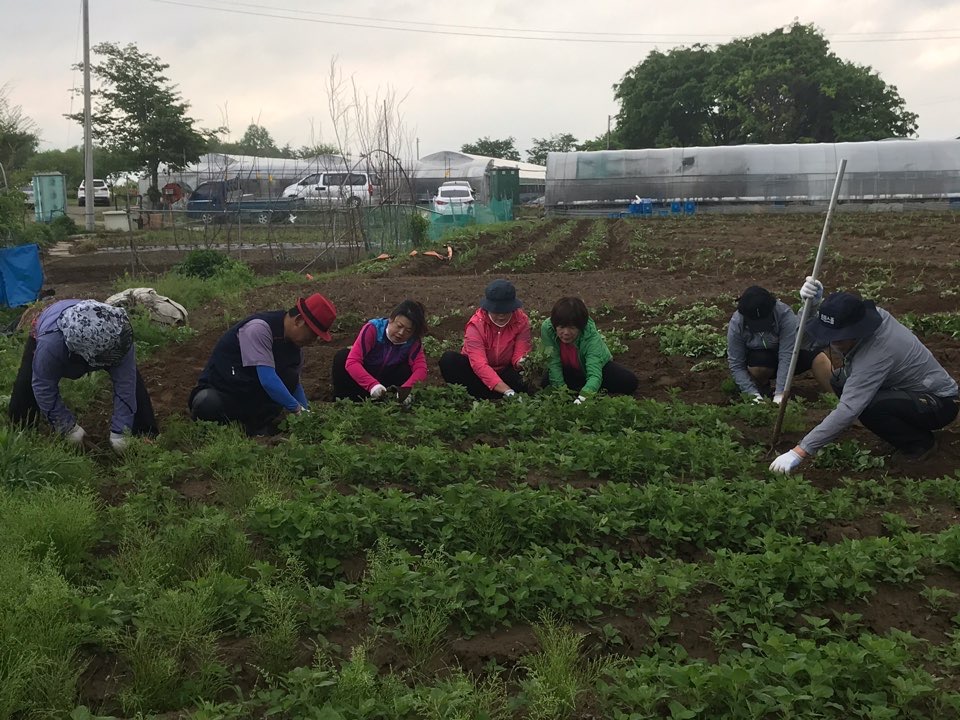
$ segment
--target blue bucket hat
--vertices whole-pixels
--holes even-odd
[[[516,290],[513,284],[505,279],[497,279],[488,284],[485,290],[485,295],[480,304],[481,308],[491,313],[505,313],[512,312],[522,307],[523,303],[516,298]]]
[[[836,292],[827,297],[821,304],[816,316],[807,321],[805,331],[808,337],[816,343],[825,345],[836,341],[858,339],[870,336],[883,321],[873,301],[864,301],[856,295],[848,292]]]

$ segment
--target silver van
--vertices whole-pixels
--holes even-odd
[[[301,198],[310,203],[358,207],[362,205],[372,204],[379,185],[374,174],[361,171],[324,171],[309,175],[284,189],[282,197]]]

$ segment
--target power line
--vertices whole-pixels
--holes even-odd
[[[732,35],[711,35],[685,36],[678,34],[654,33],[626,33],[556,30],[462,25],[391,19],[380,19],[307,10],[277,8],[275,12],[267,12],[250,3],[234,3],[228,7],[176,0],[151,0],[157,3],[225,13],[357,28],[426,34],[495,39],[602,44],[653,45],[666,42],[688,43],[728,38]],[[960,29],[939,29],[931,30],[858,32],[827,34],[833,43],[875,43],[958,40],[960,34],[951,35],[943,33],[960,33]],[[927,33],[941,33],[916,37],[873,37]],[[520,34],[503,34],[499,33],[524,33]],[[559,35],[564,37],[549,37]]]

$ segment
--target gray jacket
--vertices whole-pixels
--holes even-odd
[[[805,436],[799,445],[804,451],[812,454],[831,441],[856,420],[872,401],[879,390],[897,390],[929,393],[945,398],[957,397],[959,386],[914,334],[886,311],[878,308],[882,321],[877,330],[859,343],[844,357],[844,365],[840,372],[843,383],[843,391],[837,407],[818,425]]]
[[[789,366],[798,328],[797,316],[789,306],[778,300],[774,310],[774,328],[772,332],[753,332],[744,325],[743,318],[739,311],[733,313],[728,326],[727,339],[728,363],[732,376],[741,392],[756,395],[759,391],[747,368],[747,351],[752,350],[776,350],[779,356],[775,392],[780,394],[785,387]]]

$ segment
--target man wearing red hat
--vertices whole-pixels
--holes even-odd
[[[231,327],[218,341],[187,402],[193,419],[223,423],[240,422],[249,435],[269,434],[275,430],[275,421],[283,410],[297,414],[307,409],[308,404],[300,379],[303,362],[302,349],[319,339],[327,343],[331,338],[329,330],[336,318],[336,310],[333,304],[321,294],[313,294],[305,299],[300,298],[289,311],[278,310],[254,314]]]

